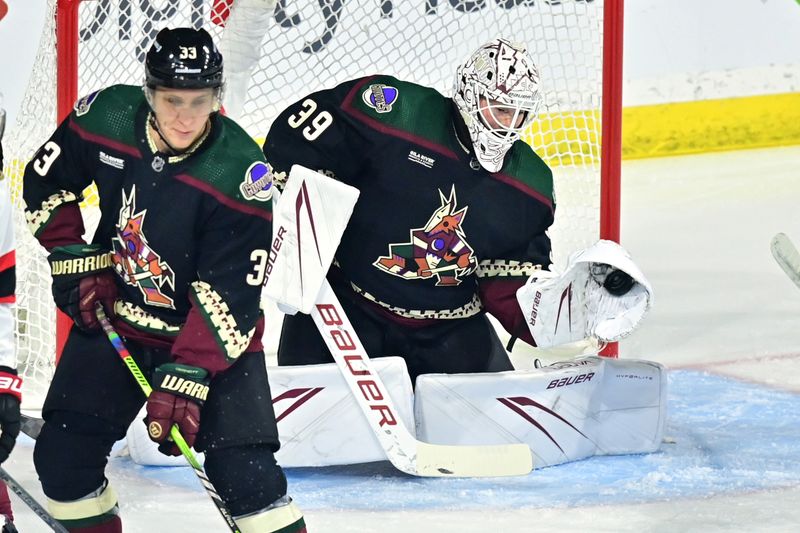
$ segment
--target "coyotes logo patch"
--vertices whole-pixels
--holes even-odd
[[[468,206],[456,211],[457,201],[454,186],[448,198],[439,190],[441,205],[432,215],[424,227],[410,230],[410,242],[389,244],[389,254],[378,258],[373,265],[384,272],[407,279],[425,279],[435,277],[437,286],[458,286],[462,281],[461,277],[471,274],[477,267],[477,261],[474,255],[474,251],[466,241],[466,237],[461,225],[466,215]]]
[[[399,98],[399,92],[397,88],[381,84],[372,84],[362,94],[362,101],[368,106],[374,109],[379,113],[386,113],[391,112],[394,104],[396,104]]]
[[[126,284],[137,287],[143,296],[144,303],[155,306],[175,309],[174,300],[161,292],[165,283],[174,291],[175,285],[175,274],[168,264],[162,261],[160,255],[150,248],[144,232],[146,209],[136,213],[135,198],[136,189],[134,184],[129,197],[122,191],[123,200],[116,226],[117,237],[112,238],[113,249],[112,261],[116,271]]]
[[[240,191],[245,199],[266,202],[271,200],[273,192],[272,172],[270,167],[263,162],[257,161],[250,165],[245,175],[244,181],[240,185]]]

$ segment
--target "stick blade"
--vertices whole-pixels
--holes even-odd
[[[800,254],[788,236],[783,233],[778,233],[773,238],[771,242],[771,252],[776,261],[791,280],[800,288]]]
[[[21,412],[21,431],[32,439],[36,440],[41,431],[44,423],[44,419],[33,417]]]
[[[517,444],[473,446],[439,445],[419,442],[417,446],[416,471],[410,473],[414,475],[428,477],[488,477],[521,476],[529,474],[533,468],[532,454],[529,446],[523,443]]]

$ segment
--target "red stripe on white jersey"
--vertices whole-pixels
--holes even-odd
[[[4,271],[15,266],[16,262],[15,254],[15,250],[11,250],[11,251],[1,256],[0,257],[0,272]]]

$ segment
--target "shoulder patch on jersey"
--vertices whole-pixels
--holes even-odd
[[[399,97],[399,93],[398,88],[382,84],[371,84],[362,94],[362,101],[368,106],[374,109],[379,113],[387,113],[392,111],[392,105],[398,101]]]
[[[136,117],[143,105],[147,105],[141,87],[125,85],[112,85],[81,98],[76,104],[71,114],[70,127],[78,132],[80,136],[94,144],[104,145],[110,149],[141,158],[136,131]]]
[[[270,201],[272,197],[273,173],[271,168],[265,162],[257,161],[250,165],[245,174],[243,182],[238,186],[243,197],[248,200],[255,200],[263,202]]]
[[[408,82],[386,75],[376,75],[356,80],[341,103],[341,110],[360,124],[356,127],[365,127],[377,131],[381,135],[395,136],[419,145],[430,151],[453,158],[457,157],[451,146],[452,128],[450,117],[453,113],[449,99],[445,97],[435,89]],[[383,105],[391,105],[391,112],[379,110],[375,95],[386,100]]]
[[[75,103],[74,110],[77,116],[81,116],[85,115],[89,111],[92,104],[95,100],[101,90],[97,90],[81,98]]]

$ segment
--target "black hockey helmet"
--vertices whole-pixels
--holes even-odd
[[[206,29],[180,28],[160,30],[146,55],[145,64],[145,85],[152,89],[160,87],[183,89],[221,88],[223,84],[223,58]]]

